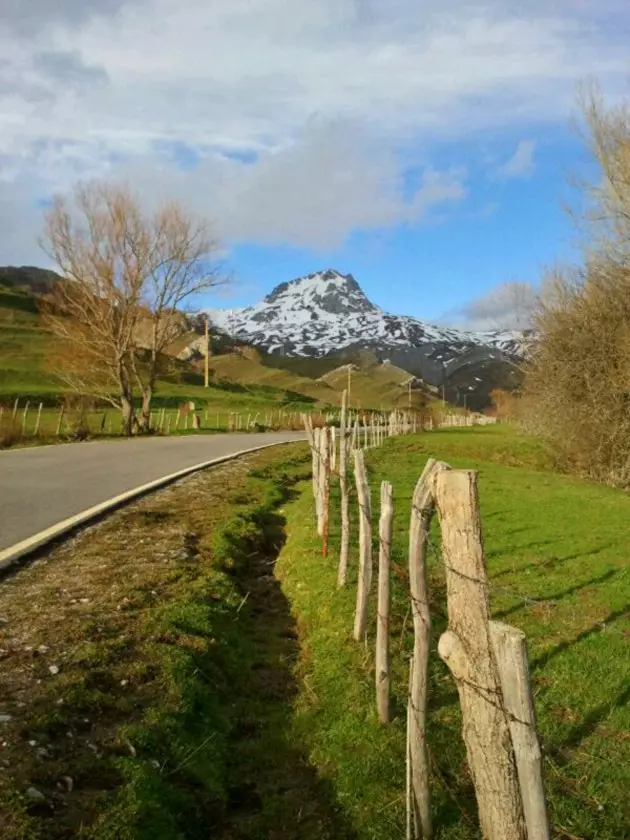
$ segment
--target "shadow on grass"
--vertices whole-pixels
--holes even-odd
[[[541,656],[532,660],[530,664],[533,669],[542,669],[553,659],[567,650],[595,633],[601,632],[605,625],[625,616],[630,615],[630,603],[621,608],[621,609],[611,612],[601,620],[582,631],[572,639],[560,643],[546,652]]]
[[[232,619],[239,624],[248,652],[248,674],[234,700],[236,724],[228,737],[227,801],[225,810],[211,836],[219,840],[271,837],[275,840],[296,840],[307,837],[316,840],[352,840],[356,835],[337,802],[332,786],[318,775],[298,743],[290,742],[290,728],[293,702],[300,690],[294,671],[300,655],[297,627],[288,602],[274,574],[275,560],[285,541],[284,518],[274,512],[265,512],[255,517],[260,536],[247,552],[243,542],[237,537],[234,545],[241,558],[232,568],[225,568],[242,594],[241,606]],[[294,494],[285,488],[283,495],[284,502]]]
[[[610,569],[604,574],[575,585],[566,589],[540,598],[540,603],[548,603],[558,601],[590,586],[600,584],[619,574],[619,569]],[[522,601],[517,604],[507,609],[494,614],[495,619],[502,619],[522,609],[524,605]],[[513,593],[513,597],[519,598],[518,593]]]

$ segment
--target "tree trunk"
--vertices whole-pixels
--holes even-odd
[[[139,421],[139,425],[140,431],[145,433],[150,431],[151,410],[151,406],[153,394],[153,386],[150,384],[142,390],[142,403]]]
[[[126,436],[130,436],[133,434],[134,420],[135,417],[132,402],[130,396],[125,394],[121,395],[122,417],[122,433]]]

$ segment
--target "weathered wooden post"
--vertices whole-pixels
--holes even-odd
[[[27,400],[23,411],[21,428],[21,432],[22,436],[26,436],[27,419],[30,402]]]
[[[335,474],[337,467],[337,454],[336,427],[334,426],[329,427],[330,439],[330,471]]]
[[[409,759],[411,779],[409,808],[411,815],[412,832],[409,840],[430,840],[432,833],[429,787],[429,763],[426,730],[428,691],[428,671],[431,625],[428,595],[427,550],[430,527],[435,508],[434,483],[436,473],[449,467],[444,464],[429,458],[416,485],[412,499],[409,535],[409,571],[411,604],[414,629],[414,648],[410,671],[409,698]]]
[[[34,431],[34,436],[38,436],[40,426],[42,410],[43,406],[43,402],[40,401],[38,408],[37,416]]]
[[[365,467],[363,450],[357,449],[354,454],[355,479],[360,511],[359,552],[359,568],[354,630],[354,638],[358,641],[365,640],[367,632],[368,601],[372,575],[371,517],[371,507],[370,492]]]
[[[61,433],[62,428],[62,424],[65,410],[65,406],[62,404],[58,418],[56,430],[56,436],[59,437]]]
[[[340,553],[338,572],[338,585],[343,586],[346,582],[348,564],[349,542],[349,492],[347,474],[348,442],[347,415],[347,389],[342,392],[342,403],[340,421],[339,462],[339,472],[341,503],[341,520]]]
[[[508,717],[508,724],[514,750],[527,833],[527,840],[549,840],[550,833],[543,775],[542,757],[536,729],[536,720],[530,678],[526,636],[521,630],[500,622],[490,621],[490,637],[499,673],[504,704]]]
[[[12,424],[15,422],[18,410],[19,402],[19,398],[15,398],[12,414]]]
[[[351,447],[354,453],[359,445],[359,419],[357,418],[354,423],[352,430],[352,434]]]
[[[506,711],[503,704],[501,684],[490,641],[488,586],[479,513],[476,472],[463,470],[441,471],[435,479],[436,499],[440,520],[447,589],[448,629],[439,639],[438,652],[449,668],[456,682],[462,710],[463,732],[469,765],[475,788],[483,837],[487,840],[527,840],[525,824],[516,766]]]
[[[330,491],[331,453],[331,437],[329,431],[329,427],[323,426],[321,438],[323,445],[323,449],[322,453],[323,459],[323,473],[324,477],[323,488],[323,504],[322,513],[323,517],[322,530],[322,555],[327,558],[328,554],[329,524]]]
[[[389,637],[390,611],[390,577],[393,513],[392,484],[383,480],[381,484],[381,505],[379,525],[379,566],[377,624],[375,662],[376,686],[376,698],[379,720],[383,723],[389,723],[390,717]]]
[[[318,470],[319,483],[318,492],[319,505],[318,528],[318,533],[320,537],[324,538],[327,514],[326,505],[326,497],[328,481],[328,477],[326,469],[326,465],[328,458],[328,441],[327,428],[324,426],[319,428],[318,443],[318,457],[319,461]]]

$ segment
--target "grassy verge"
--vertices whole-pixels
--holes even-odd
[[[172,840],[186,838],[310,837],[323,840],[348,836],[338,809],[298,745],[288,739],[287,724],[296,687],[291,667],[298,657],[297,634],[287,604],[273,576],[273,562],[284,538],[281,506],[310,465],[305,446],[299,445],[256,454],[184,481],[114,514],[1,583],[0,612],[4,634],[0,663],[0,705],[3,746],[0,767],[0,835],[6,840],[58,840],[75,836],[99,840]]]
[[[352,817],[359,839],[387,840],[404,836],[404,742],[407,665],[411,647],[406,559],[409,512],[412,490],[428,454],[446,460],[455,467],[478,468],[493,616],[523,629],[528,634],[535,699],[543,748],[554,837],[570,840],[619,840],[630,837],[630,812],[627,792],[630,787],[630,571],[626,557],[630,527],[630,498],[621,492],[541,470],[546,458],[535,442],[504,429],[488,427],[472,430],[451,430],[389,442],[382,449],[369,452],[367,461],[375,506],[381,479],[393,481],[395,499],[392,645],[394,721],[387,727],[379,726],[374,708],[373,657],[374,614],[371,619],[369,644],[364,649],[351,641],[355,591],[354,577],[346,590],[335,590],[339,521],[331,522],[331,556],[323,561],[314,531],[308,485],[286,513],[289,538],[278,560],[278,574],[301,625],[303,641],[302,688],[296,705],[295,736],[309,745],[309,757],[333,787],[340,803]],[[433,649],[430,696],[430,739],[436,836],[442,840],[470,840],[479,836],[474,798],[460,736],[461,723],[455,687]],[[437,547],[440,535],[435,532],[431,560],[431,585],[435,643],[445,626],[444,584]],[[338,499],[333,492],[333,511],[338,511]]]

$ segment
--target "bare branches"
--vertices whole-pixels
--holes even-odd
[[[134,386],[142,395],[141,427],[148,428],[151,402],[160,368],[171,343],[188,328],[182,309],[190,297],[227,281],[215,257],[220,249],[207,224],[196,220],[174,201],[165,204],[147,217],[139,202],[127,188],[97,181],[77,185],[71,201],[57,196],[46,214],[43,247],[59,268],[65,280],[56,285],[44,306],[48,328],[71,353],[72,363],[65,366],[63,375],[76,391],[111,400],[114,391],[118,402],[131,418]]]

